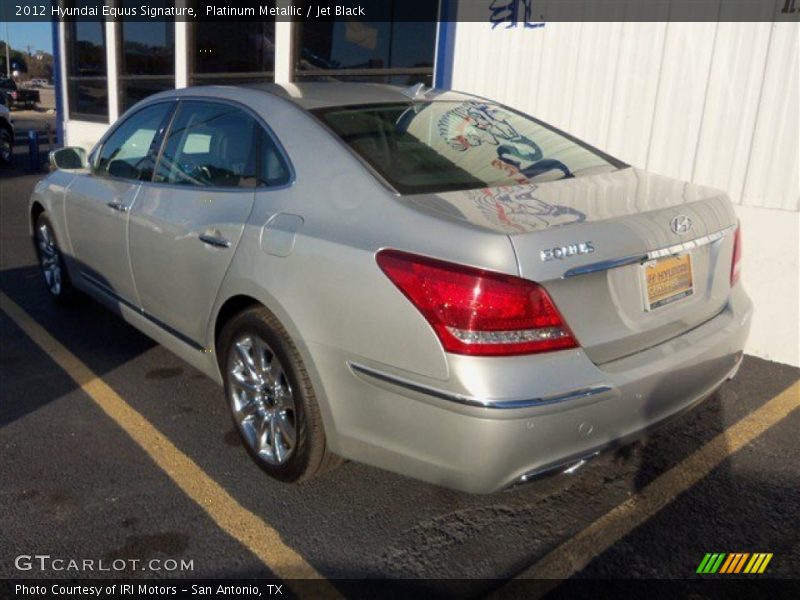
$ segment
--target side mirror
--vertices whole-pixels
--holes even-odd
[[[65,147],[50,152],[49,157],[50,164],[54,169],[71,170],[76,170],[88,167],[87,153],[83,148],[77,147]]]

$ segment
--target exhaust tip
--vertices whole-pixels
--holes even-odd
[[[562,471],[562,474],[571,475],[575,474],[578,471],[590,461],[594,456],[589,456],[591,457],[584,458],[577,461],[570,466],[566,468]]]
[[[600,451],[595,451],[580,458],[534,470],[521,476],[515,483],[514,486],[530,483],[536,480],[558,475],[573,475],[580,470],[594,458],[599,455]]]

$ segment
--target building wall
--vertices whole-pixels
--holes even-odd
[[[65,145],[82,147],[89,152],[95,144],[102,136],[109,127],[107,123],[97,123],[72,120],[68,120],[64,124]]]
[[[798,143],[800,128],[800,26],[795,23],[549,23],[538,29],[493,27],[488,23],[457,23],[452,68],[452,88],[491,97],[543,119],[632,164],[662,174],[724,189],[736,205],[743,227],[744,249],[743,280],[757,307],[747,352],[800,367],[800,282],[800,152]]]

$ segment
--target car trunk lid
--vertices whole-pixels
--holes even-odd
[[[424,201],[430,207],[481,228],[489,228],[508,234],[517,256],[520,276],[544,285],[588,356],[599,365],[660,344],[711,319],[725,307],[730,288],[730,264],[736,219],[731,204],[722,192],[629,168],[618,171],[542,184],[529,184],[442,194]]]

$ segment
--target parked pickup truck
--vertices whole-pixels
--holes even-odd
[[[14,80],[6,77],[0,77],[0,94],[4,95],[6,99],[6,105],[10,108],[16,108],[21,107],[32,108],[40,102],[40,94],[38,90],[32,89],[23,89],[19,88]]]

